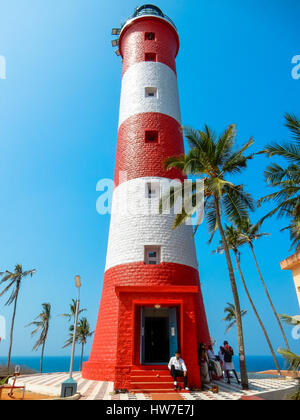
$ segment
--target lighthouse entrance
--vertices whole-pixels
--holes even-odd
[[[177,331],[177,308],[153,308],[147,307],[141,309],[141,364],[165,364],[169,362],[170,356],[174,354],[178,346]]]

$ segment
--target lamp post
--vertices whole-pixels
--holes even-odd
[[[72,349],[71,360],[70,364],[69,379],[62,383],[61,393],[61,397],[66,397],[73,396],[77,391],[77,383],[73,378],[74,359],[75,355],[76,337],[79,311],[80,301],[81,278],[78,274],[75,276],[75,281],[76,287],[78,291],[78,296],[76,304],[76,308],[74,324],[73,338]]]

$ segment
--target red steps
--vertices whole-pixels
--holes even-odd
[[[174,385],[171,383],[161,383],[149,382],[133,383],[132,381],[131,385],[133,389],[147,390],[148,389],[162,389],[170,391],[174,391]]]
[[[141,383],[146,382],[163,383],[172,383],[173,385],[173,379],[169,376],[158,377],[148,376],[144,375],[146,376],[131,376],[131,383]]]
[[[141,367],[134,367],[131,373],[131,391],[137,393],[174,393],[179,392],[174,390],[174,382],[167,367],[161,367],[157,368],[145,366]],[[183,391],[183,378],[178,378],[179,383]]]
[[[131,372],[131,376],[137,377],[142,376],[156,377],[158,375],[161,377],[167,377],[172,379],[172,378],[169,371],[160,371],[156,370],[154,371],[144,370],[146,371],[138,370],[134,370]]]
[[[131,389],[130,392],[137,394],[141,393],[146,394],[153,394],[157,393],[162,394],[166,394],[189,393],[189,391],[184,390],[183,386],[181,389],[182,390],[175,390],[174,388],[170,389],[162,388],[152,388],[144,387],[146,388],[136,389]]]

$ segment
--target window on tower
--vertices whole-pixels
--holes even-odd
[[[157,58],[155,57],[157,57],[155,53],[146,53],[145,56],[145,61],[156,62],[157,60]]]
[[[155,87],[146,87],[145,90],[145,97],[157,97],[157,88]]]
[[[153,32],[146,32],[145,35],[145,40],[155,40],[155,33]]]
[[[161,251],[160,246],[145,246],[145,264],[152,265],[158,265],[160,264],[161,256]]]
[[[145,142],[148,143],[158,143],[158,131],[146,131],[145,134]]]
[[[159,198],[160,194],[160,187],[159,183],[147,182],[146,185],[146,198],[151,199],[155,198]]]

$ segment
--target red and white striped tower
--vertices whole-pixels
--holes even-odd
[[[105,273],[101,302],[91,355],[88,362],[84,364],[83,377],[88,379],[114,381],[116,389],[132,389],[131,376],[133,371],[152,368],[163,369],[173,350],[180,347],[188,368],[191,385],[200,386],[200,373],[197,352],[200,342],[208,344],[210,339],[201,292],[192,227],[185,225],[175,230],[171,229],[174,219],[173,215],[154,213],[148,210],[158,205],[160,181],[173,180],[185,180],[178,170],[165,171],[162,163],[166,158],[184,153],[175,60],[179,49],[179,39],[175,24],[154,5],[146,5],[136,9],[135,13],[122,27],[119,38],[119,52],[123,59],[123,72],[115,176],[115,185]],[[118,205],[128,203],[130,208],[123,211],[114,211]]]

